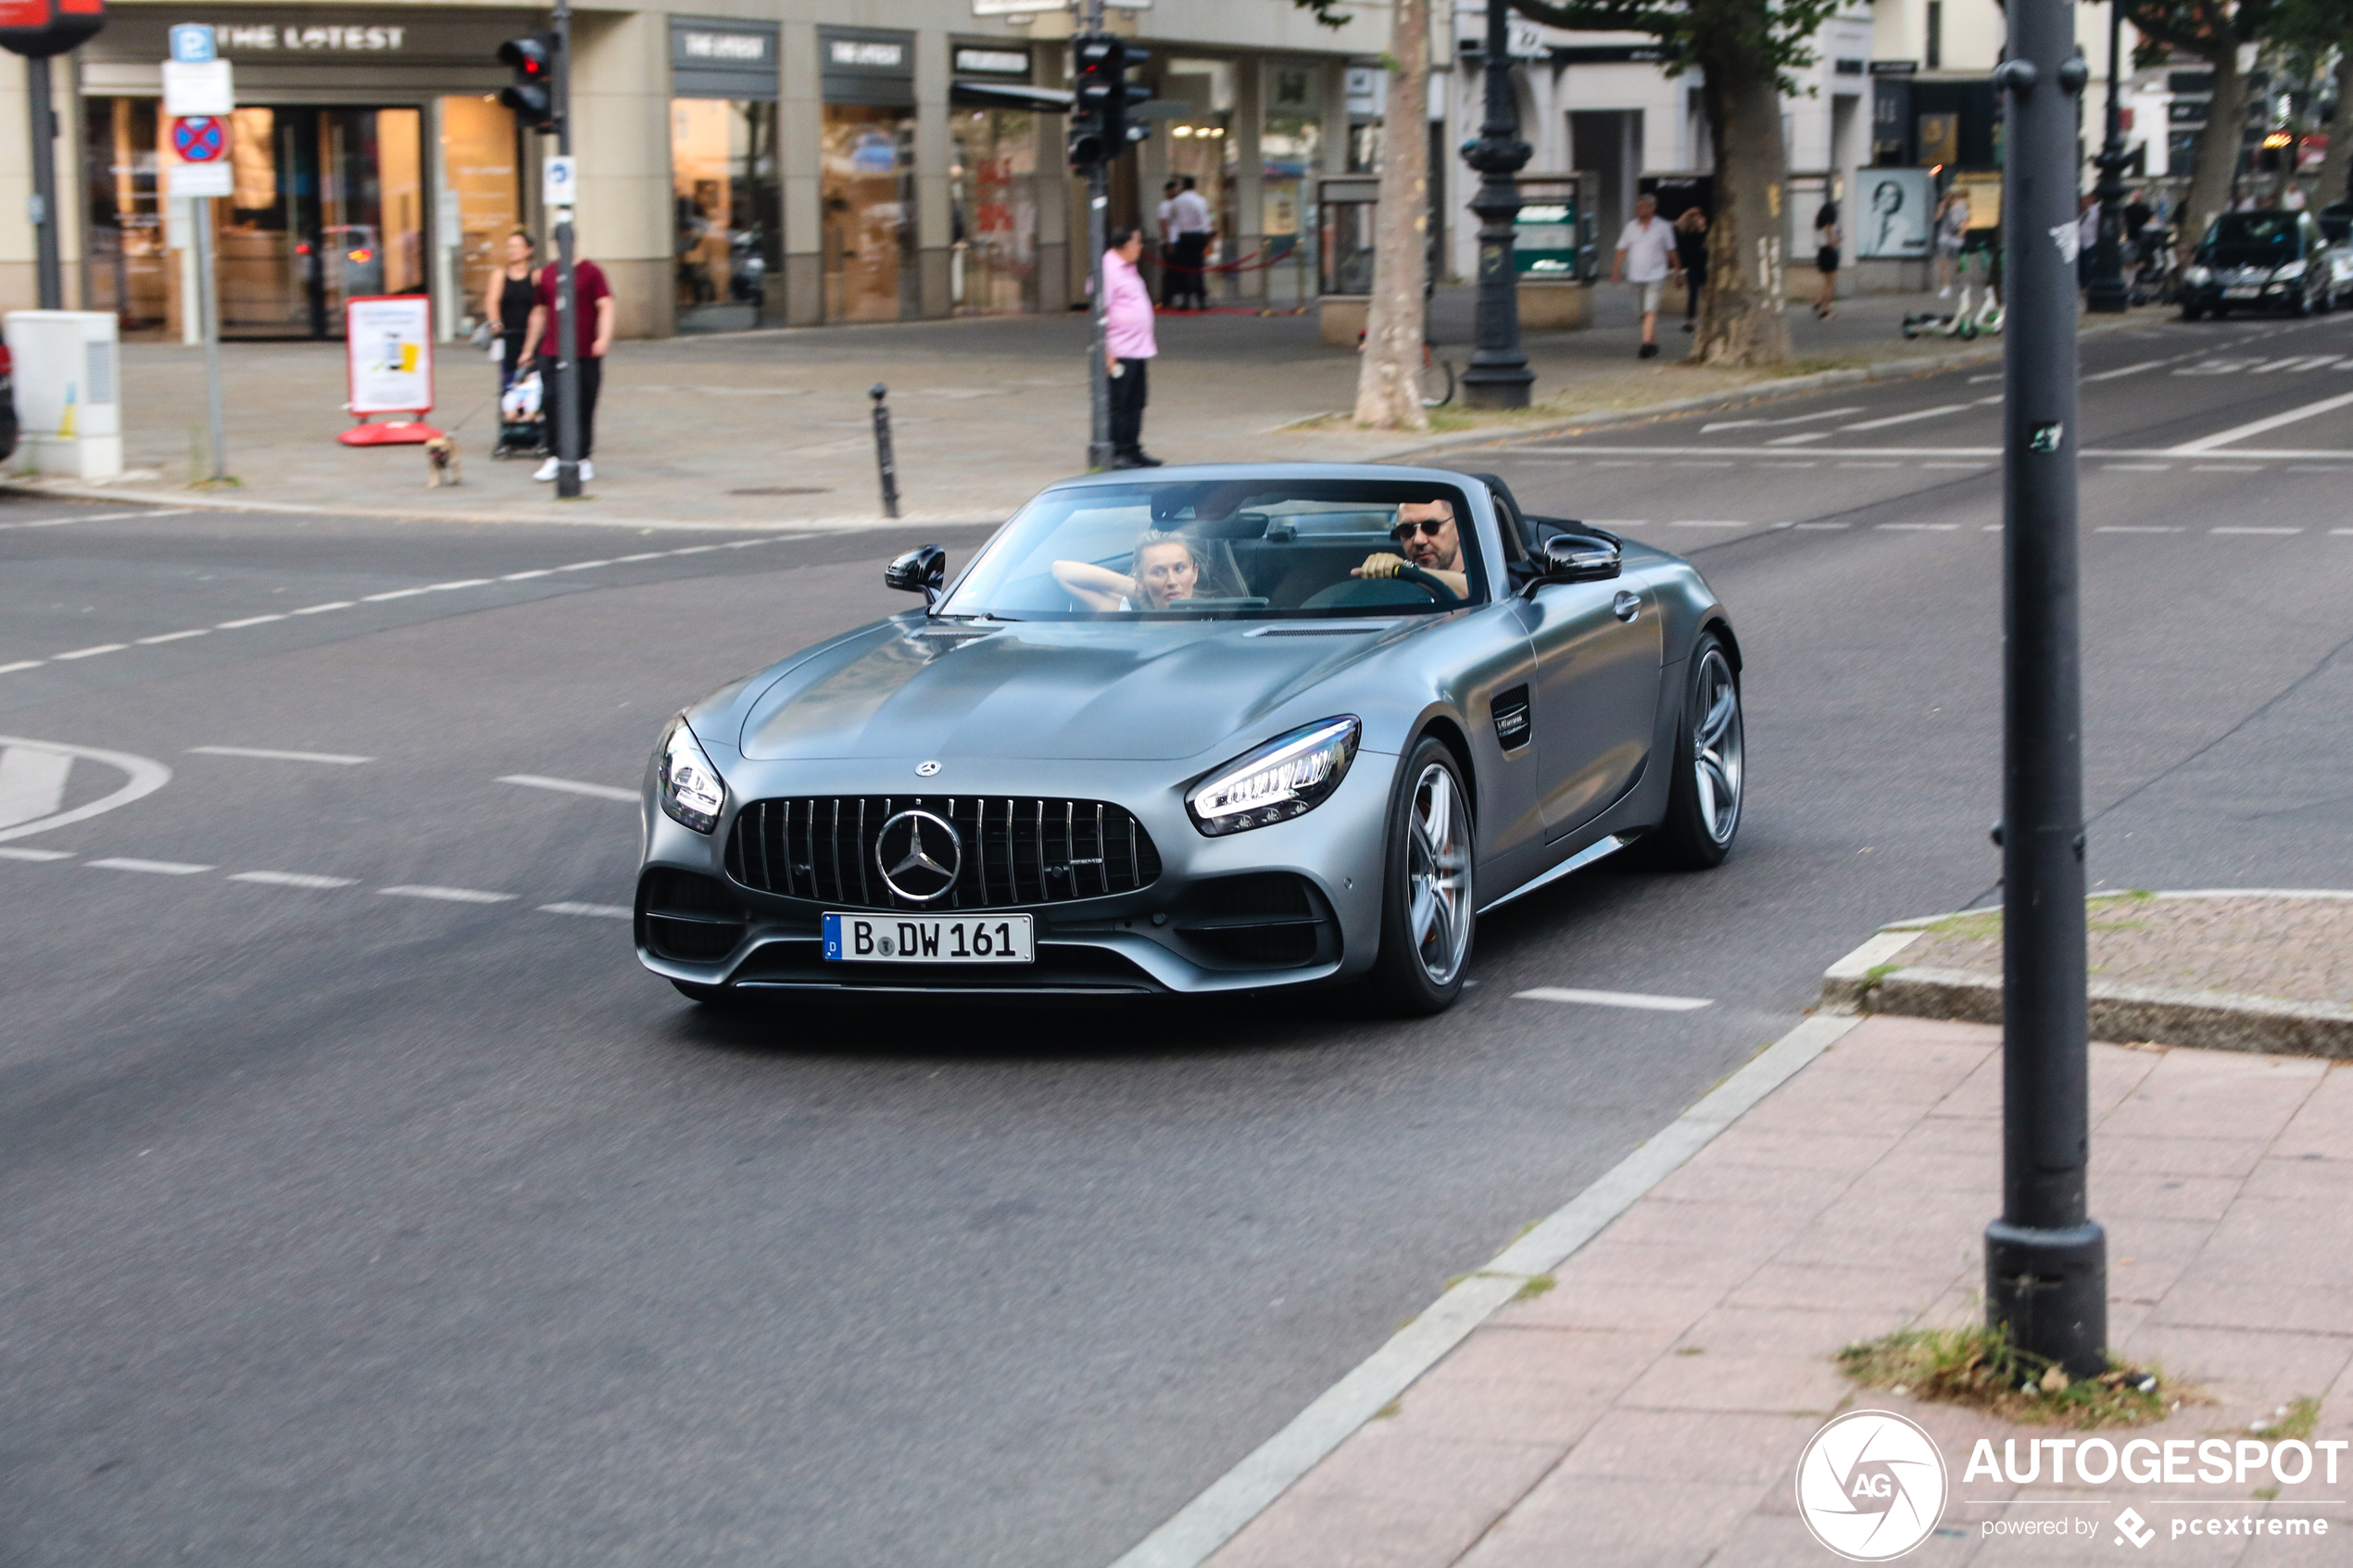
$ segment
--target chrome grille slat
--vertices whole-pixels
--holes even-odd
[[[1131,812],[1113,803],[1061,797],[779,797],[748,802],[738,813],[721,860],[728,878],[750,890],[850,909],[1000,909],[1061,903],[1133,892],[1156,881],[1163,867],[1150,835]],[[964,849],[959,878],[945,896],[923,905],[900,897],[878,877],[875,861],[882,822],[903,809],[931,809],[953,824]]]

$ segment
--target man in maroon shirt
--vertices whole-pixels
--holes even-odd
[[[600,387],[602,360],[610,346],[614,327],[614,300],[605,274],[592,260],[575,259],[573,320],[579,397],[579,478],[585,482],[594,478],[593,465],[587,460],[593,449],[594,416]],[[559,267],[550,264],[540,271],[537,301],[531,312],[520,359],[536,359],[542,384],[542,405],[552,446],[558,428],[560,389],[557,370],[555,322]],[[551,482],[558,478],[559,457],[551,456],[534,475],[535,481]]]

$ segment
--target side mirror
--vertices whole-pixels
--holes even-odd
[[[1565,534],[1549,537],[1544,543],[1538,576],[1529,584],[1529,594],[1545,585],[1611,580],[1622,574],[1621,554],[1617,545],[1588,536]]]
[[[925,598],[927,610],[936,606],[944,593],[947,558],[946,551],[938,545],[926,545],[900,556],[887,565],[885,575],[886,585],[894,590],[922,593]]]

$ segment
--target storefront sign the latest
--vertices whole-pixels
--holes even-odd
[[[236,24],[218,24],[214,30],[222,52],[282,52],[376,53],[403,51],[408,29],[402,26]]]

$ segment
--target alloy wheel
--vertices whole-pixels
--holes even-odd
[[[1704,655],[1695,687],[1698,714],[1692,732],[1692,762],[1697,798],[1704,827],[1714,844],[1729,845],[1736,829],[1743,794],[1743,732],[1737,682],[1722,649],[1710,646]]]
[[[1454,776],[1435,761],[1425,767],[1413,790],[1408,849],[1408,926],[1419,962],[1432,985],[1451,985],[1466,960],[1472,929],[1470,822]]]

